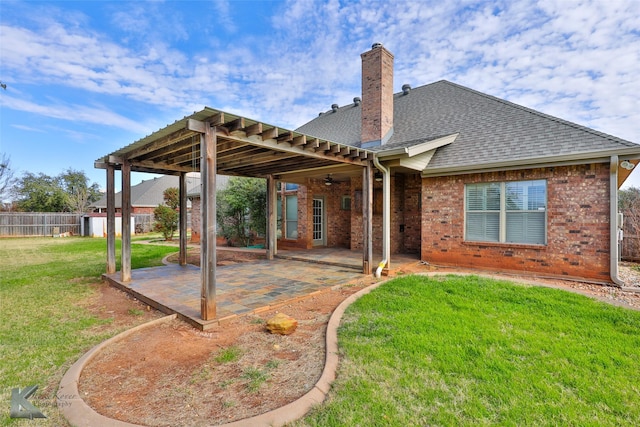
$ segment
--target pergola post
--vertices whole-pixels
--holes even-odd
[[[216,129],[208,123],[204,123],[204,132],[201,136],[201,178],[202,184],[201,205],[201,286],[201,316],[203,320],[213,320],[216,316],[216,301],[215,297],[216,283],[216,159]]]
[[[362,190],[363,200],[362,204],[363,226],[363,274],[369,275],[372,274],[373,245],[372,238],[373,200],[373,189],[372,168],[370,163],[368,163],[363,169],[363,179]]]
[[[131,281],[131,196],[131,165],[129,161],[125,159],[122,164],[121,173],[122,171],[122,199],[121,203],[122,215],[121,221],[122,225],[121,272],[121,279],[123,282],[127,282]]]
[[[106,179],[107,191],[106,195],[107,199],[107,263],[106,274],[112,274],[116,272],[116,251],[115,238],[116,234],[115,229],[115,168],[113,164],[108,164],[106,171],[107,174]]]
[[[276,210],[277,195],[276,190],[276,181],[272,174],[267,177],[267,215],[266,222],[267,220],[266,229],[266,255],[268,260],[272,260],[277,253],[277,244],[276,231],[277,227]]]
[[[179,251],[179,265],[184,266],[187,262],[187,189],[187,185],[186,172],[181,172],[179,179]]]

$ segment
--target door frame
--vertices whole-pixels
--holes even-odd
[[[326,212],[326,200],[325,196],[313,196],[312,201],[312,246],[327,246],[327,235]],[[316,200],[321,202],[320,211],[320,224],[322,236],[321,239],[316,239],[314,238],[316,222],[316,209],[315,204]]]

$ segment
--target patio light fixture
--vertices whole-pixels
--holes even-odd
[[[632,170],[635,166],[635,165],[627,160],[625,160],[620,163],[620,167],[627,170]]]

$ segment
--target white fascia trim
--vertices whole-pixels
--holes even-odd
[[[513,161],[507,161],[484,164],[473,164],[458,166],[435,168],[429,168],[422,171],[422,177],[444,176],[503,170],[528,169],[534,168],[560,166],[590,163],[609,163],[610,159],[612,155],[617,155],[621,161],[624,159],[628,160],[640,158],[640,146],[637,148],[631,148],[613,151],[607,150],[551,157],[544,157],[521,159]]]
[[[438,148],[449,144],[455,141],[459,133],[454,133],[456,134],[449,135],[409,147],[403,147],[382,151],[375,153],[380,160],[391,160],[395,158],[412,157]]]

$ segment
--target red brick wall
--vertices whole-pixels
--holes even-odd
[[[356,177],[351,179],[351,195],[352,199],[351,222],[351,249],[358,250],[362,250],[363,246],[363,234],[362,197],[362,177]],[[382,249],[382,214],[373,214],[373,221],[372,230],[373,250],[374,256],[380,256]],[[381,183],[374,182],[374,190],[383,188]]]
[[[404,221],[404,230],[402,244],[403,242],[401,253],[420,253],[421,243],[421,202],[422,180],[419,174],[404,175],[404,184],[402,189],[403,193]]]
[[[191,242],[196,243],[200,243],[201,223],[201,197],[194,197],[191,201],[192,206],[191,211]]]
[[[609,176],[608,163],[562,167],[422,179],[422,242],[421,259],[436,264],[496,270],[518,271],[552,276],[593,279],[610,282],[609,263]],[[513,181],[547,179],[547,236],[548,242],[547,246],[464,242],[464,185],[468,183]]]
[[[421,178],[419,174],[396,174],[392,176],[390,185],[392,193],[391,197],[390,240],[391,253],[419,253],[421,244],[420,237],[421,222],[420,207]],[[375,255],[382,254],[382,200],[378,199],[382,197],[382,182],[374,182],[374,202],[373,229],[373,251]],[[363,230],[362,207],[353,205],[351,221],[351,249],[362,249]],[[355,205],[356,195],[362,188],[362,178],[352,178],[352,201]]]
[[[134,207],[136,206],[132,207],[132,213],[137,214],[153,214],[155,209],[155,207]]]
[[[323,180],[313,180],[311,179],[307,181],[307,196],[305,202],[305,211],[300,211],[300,199],[299,202],[299,231],[304,230],[302,237],[307,243],[307,247],[312,247],[313,241],[312,229],[313,213],[313,197],[321,197],[324,199],[326,219],[326,242],[328,247],[337,247],[350,248],[350,211],[340,209],[342,196],[346,196],[350,195],[350,185],[348,181],[342,182],[335,182],[330,186],[326,186]]]

